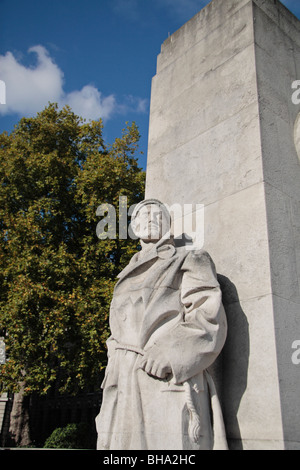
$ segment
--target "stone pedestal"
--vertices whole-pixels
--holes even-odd
[[[299,284],[300,262],[300,165],[294,143],[294,125],[300,106],[292,103],[292,83],[300,77],[300,23],[278,0],[212,0],[205,8],[163,43],[157,64],[157,73],[152,82],[146,193],[146,198],[155,197],[168,204],[205,204],[204,248],[210,253],[217,267],[229,324],[229,334],[222,356],[223,369],[222,398],[228,439],[231,449],[300,449],[300,366],[292,363],[293,342],[300,339],[300,301]]]

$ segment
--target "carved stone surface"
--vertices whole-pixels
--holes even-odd
[[[206,251],[188,251],[183,247],[177,248],[168,232],[168,215],[164,206],[156,200],[140,202],[133,215],[133,226],[135,233],[141,235],[141,251],[134,255],[128,266],[119,274],[110,310],[110,320],[111,336],[108,341],[108,364],[103,384],[103,399],[100,412],[96,420],[98,436],[97,449],[149,449],[153,450],[184,449],[227,449],[222,413],[213,381],[207,369],[215,361],[225,342],[227,330],[227,324],[221,298],[221,292],[213,262]]]
[[[300,339],[300,156],[299,104],[291,97],[300,97],[293,84],[300,79],[300,22],[277,0],[213,0],[163,43],[157,61],[157,72],[152,81],[145,198],[156,196],[170,206],[176,204],[204,204],[204,249],[210,253],[218,269],[228,324],[228,337],[222,353],[222,379],[221,394],[227,439],[230,449],[260,450],[300,449],[300,367],[291,360],[293,342]]]

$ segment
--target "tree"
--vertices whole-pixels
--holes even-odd
[[[87,123],[73,113],[68,106],[59,111],[57,104],[51,104],[33,118],[22,118],[10,134],[0,134],[0,326],[5,332],[6,349],[9,360],[0,367],[0,389],[26,395],[34,392],[45,395],[54,382],[59,383],[60,392],[75,392],[98,381],[100,370],[106,366],[106,340],[109,334],[108,320],[109,306],[117,273],[126,265],[137,248],[137,241],[114,239],[98,240],[96,234],[97,217],[96,208],[105,201],[118,209],[119,196],[128,196],[128,207],[142,199],[144,191],[144,173],[138,166],[136,157],[140,132],[134,122],[127,126],[111,146],[105,145],[102,134],[103,125],[101,120]]]

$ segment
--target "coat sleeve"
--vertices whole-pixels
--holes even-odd
[[[183,382],[203,371],[213,363],[219,354],[225,342],[227,331],[227,325],[225,313],[222,303],[222,293],[218,282],[214,265],[209,255],[204,251],[197,251],[188,253],[182,266],[183,276],[181,290],[181,299],[183,310],[180,322],[165,335],[156,344],[171,365],[174,380],[176,384]]]

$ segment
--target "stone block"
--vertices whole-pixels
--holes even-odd
[[[168,204],[204,204],[204,248],[211,254],[219,273],[229,325],[229,334],[222,357],[222,394],[227,432],[231,449],[299,449],[300,367],[291,362],[291,342],[300,339],[299,317],[300,299],[300,166],[294,139],[295,122],[300,110],[292,101],[292,82],[300,78],[300,22],[277,0],[212,0],[206,7],[163,43],[157,64],[157,73],[152,82],[146,190],[146,197],[157,198]]]
[[[236,114],[201,133],[200,135],[173,149],[176,132],[158,138],[151,148],[155,151],[153,157],[149,157],[147,167],[147,181],[146,192],[149,197],[155,197],[158,193],[165,203],[171,204],[175,202],[182,204],[194,203],[203,204],[208,204],[262,181],[263,177],[262,173],[261,150],[259,141],[260,131],[258,123],[258,108],[256,103],[252,103]],[[176,186],[176,199],[169,187]],[[197,127],[196,122],[192,126]],[[160,178],[156,177],[160,173]]]
[[[273,330],[272,295],[267,295],[243,301],[237,297],[235,302],[225,304],[228,321],[228,336],[223,353],[223,403],[228,441],[237,441],[242,438],[242,442],[249,440],[248,447],[251,442],[266,441],[275,441],[282,446],[283,437],[281,423],[281,414],[278,382],[277,378],[276,347],[274,335],[270,334]],[[231,282],[227,279],[225,281],[221,279],[221,283]],[[244,448],[243,443],[240,448]]]

